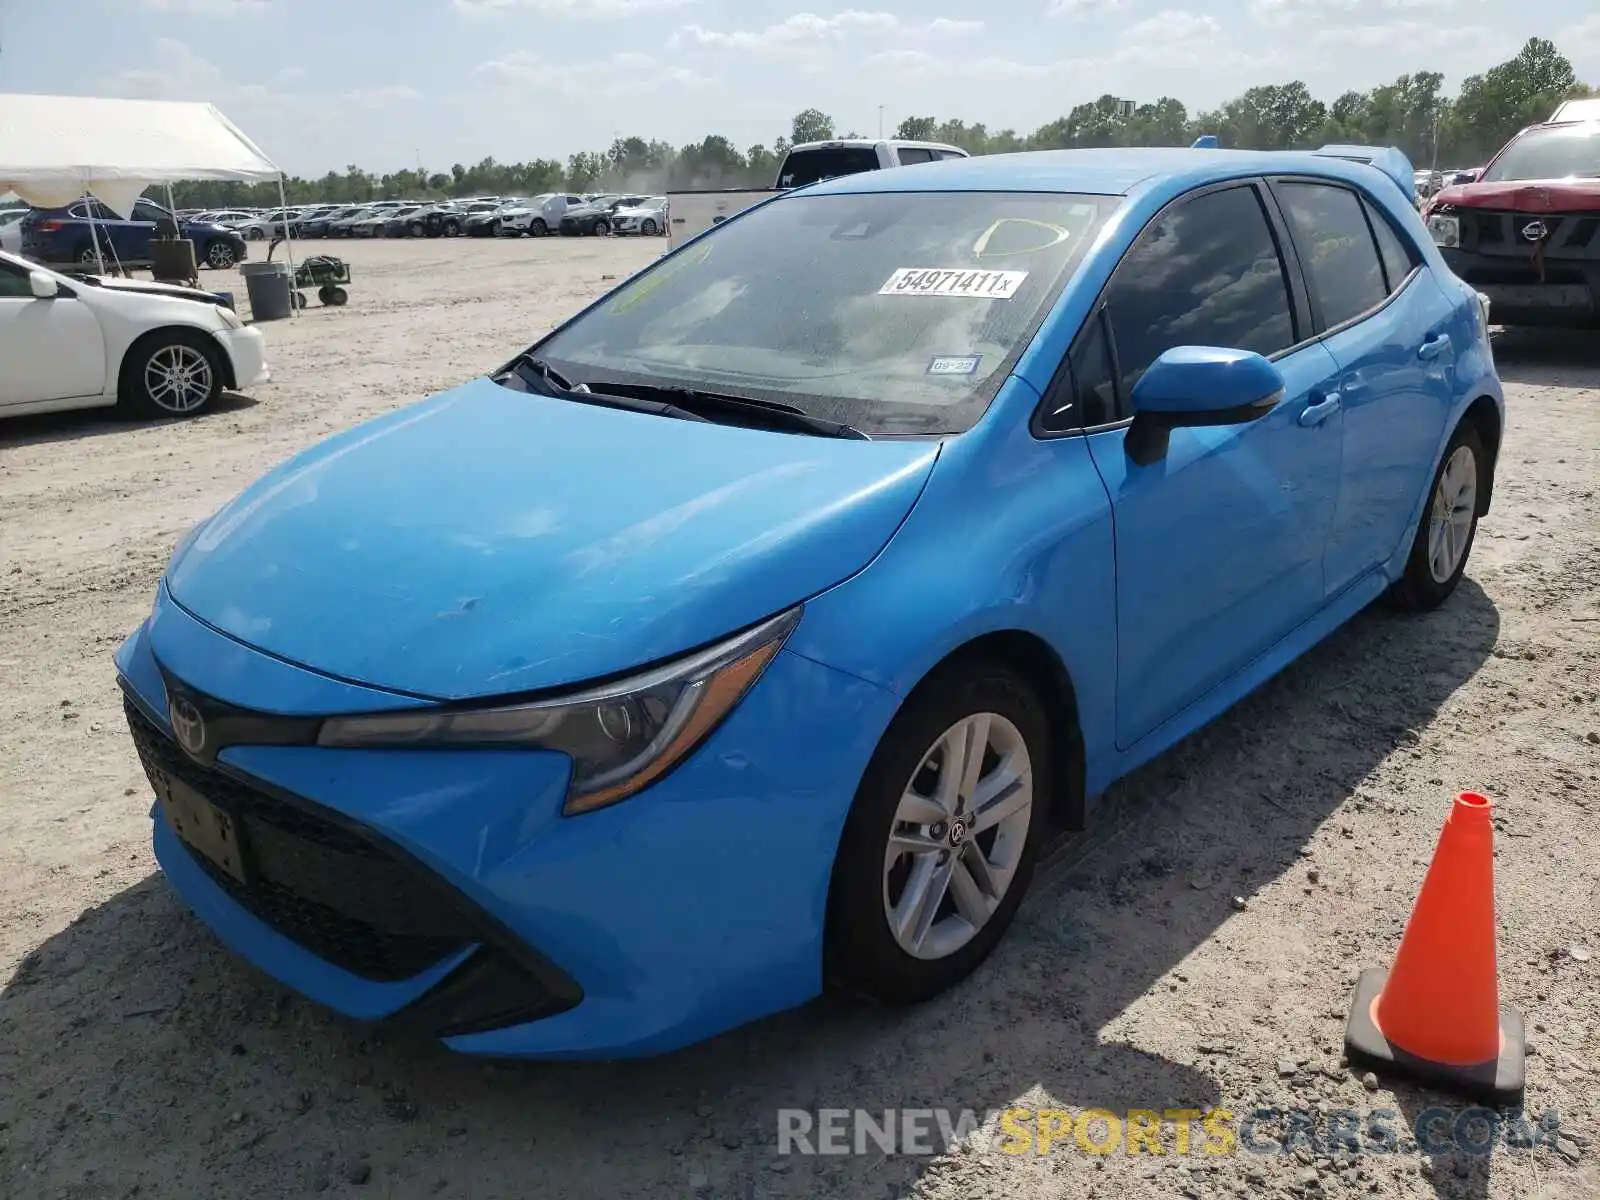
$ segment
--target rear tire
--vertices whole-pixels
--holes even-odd
[[[591,228],[591,233],[596,236],[608,236],[612,230],[609,221],[604,218],[600,218],[595,221]]]
[[[543,219],[539,218],[535,218],[531,223],[529,229],[529,235],[535,237],[544,237],[549,235],[549,227]]]
[[[443,235],[446,237],[457,237],[461,232],[461,226],[459,222],[454,220],[450,220],[445,222],[442,228]]]
[[[203,250],[203,264],[214,269],[228,269],[235,265],[237,257],[233,248],[228,242],[217,239],[206,244]]]
[[[1388,591],[1389,600],[1402,609],[1424,613],[1440,606],[1457,587],[1467,565],[1478,524],[1480,499],[1489,478],[1489,466],[1480,436],[1470,421],[1463,420],[1450,438],[1433,478],[1428,500],[1422,514],[1403,575]]]
[[[831,879],[824,946],[825,974],[830,986],[892,1003],[919,1003],[951,987],[976,969],[998,944],[1025,895],[1044,834],[1052,782],[1050,723],[1040,699],[1018,674],[992,660],[968,660],[942,667],[913,693],[886,731],[861,781],[844,828]],[[914,898],[925,891],[928,901],[919,906]]]
[[[658,232],[658,228],[656,222],[652,219],[647,218],[641,223],[640,230],[641,234],[645,236],[655,236]]]
[[[221,351],[201,332],[184,329],[159,330],[136,341],[126,354],[119,376],[119,410],[128,415],[146,418],[196,416],[211,406],[223,389],[224,372]]]

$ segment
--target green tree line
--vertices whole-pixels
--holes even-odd
[[[1253,87],[1214,110],[1191,113],[1183,102],[1170,96],[1129,106],[1110,94],[1080,105],[1030,133],[935,116],[910,116],[899,123],[895,137],[946,142],[976,154],[1088,147],[1187,145],[1202,134],[1215,134],[1224,147],[1282,150],[1337,142],[1399,146],[1420,167],[1468,167],[1481,164],[1522,127],[1546,119],[1562,99],[1597,94],[1577,78],[1570,60],[1549,40],[1533,38],[1512,59],[1465,79],[1456,95],[1447,95],[1439,72],[1421,71],[1365,92],[1349,91],[1328,102],[1315,98],[1302,81]],[[812,107],[796,115],[786,136],[743,149],[715,133],[685,147],[637,136],[618,137],[607,150],[576,153],[563,162],[551,158],[504,164],[488,157],[472,167],[457,163],[446,172],[411,168],[379,175],[355,165],[316,179],[289,178],[285,186],[290,203],[355,202],[386,198],[441,198],[480,195],[529,195],[558,190],[654,192],[683,187],[770,186],[791,144],[861,134],[839,130],[830,115]],[[270,206],[278,202],[277,184],[193,183],[174,189],[177,202],[185,207]]]

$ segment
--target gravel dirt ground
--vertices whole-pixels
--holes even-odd
[[[485,371],[664,248],[660,241],[340,242],[355,274],[350,304],[267,326],[275,381],[193,422],[130,426],[93,414],[0,423],[0,1109],[0,1196],[9,1197],[788,1197],[1206,1197],[1277,1195],[1569,1198],[1600,1196],[1600,1023],[1600,869],[1600,341],[1508,334],[1498,346],[1510,411],[1495,500],[1461,589],[1442,611],[1417,620],[1372,610],[1216,724],[1114,789],[1086,840],[1055,855],[995,959],[955,993],[910,1013],[825,1001],[662,1060],[611,1064],[484,1064],[336,1019],[260,977],[221,948],[165,888],[148,850],[149,792],[123,725],[109,656],[147,611],[154,585],[178,536],[269,466],[327,434]],[[1174,1153],[1090,1155],[1068,1139],[1049,1154],[1008,1155],[990,1134],[932,1155],[779,1156],[778,1109],[1228,1109],[1239,1118],[1263,1105],[1312,1113],[1320,1134],[1334,1110],[1392,1110],[1402,1126],[1448,1098],[1355,1075],[1339,1063],[1344,1016],[1358,969],[1389,962],[1454,791],[1481,789],[1497,801],[1501,991],[1529,1022],[1529,1114],[1557,1113],[1563,1136],[1482,1158],[1456,1151],[1340,1155],[1302,1141],[1293,1154]],[[1263,1120],[1258,1138],[1282,1137],[1282,1121]]]

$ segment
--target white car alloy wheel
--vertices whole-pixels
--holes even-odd
[[[885,852],[883,872],[883,905],[890,929],[901,950],[918,959],[944,959],[966,946],[988,922],[1005,899],[1027,843],[1033,808],[1033,767],[1025,738],[1011,721],[997,713],[977,713],[952,725],[926,752],[901,795]]]
[[[197,349],[181,343],[172,343],[159,348],[146,361],[143,377],[146,391],[155,408],[174,415],[188,415],[203,406],[211,397],[215,381],[212,365]]]
[[[1431,504],[1428,535],[1428,563],[1431,576],[1436,583],[1444,584],[1456,574],[1467,548],[1477,505],[1477,459],[1471,448],[1462,444],[1453,451],[1440,475]]]

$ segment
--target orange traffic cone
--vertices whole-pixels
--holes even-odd
[[[1492,802],[1476,793],[1461,793],[1453,803],[1391,970],[1369,969],[1360,975],[1346,1033],[1346,1050],[1350,1061],[1505,1107],[1521,1106],[1525,1086],[1525,1032],[1521,1014],[1498,1005],[1493,886]]]

